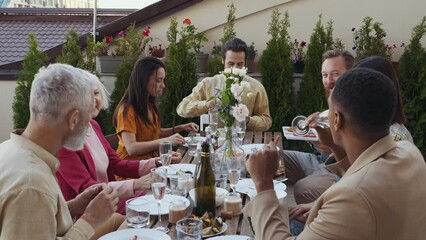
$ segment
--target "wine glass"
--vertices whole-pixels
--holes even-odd
[[[228,162],[228,179],[230,183],[230,186],[234,193],[236,191],[235,187],[239,180],[241,175],[241,162],[240,162],[238,157],[231,157],[229,161]]]
[[[163,165],[166,172],[167,175],[168,170],[168,166],[169,166],[171,162],[172,150],[172,143],[169,141],[164,141],[159,143],[159,150],[160,158],[162,165]],[[170,193],[171,192],[170,188],[167,188],[166,186],[166,193]]]
[[[163,232],[166,233],[170,230],[166,227],[162,226],[161,211],[161,207],[162,199],[164,198],[167,182],[167,171],[163,168],[159,168],[155,169],[152,169],[151,172],[152,172],[151,177],[151,183],[152,193],[154,197],[157,201],[158,211],[158,225],[155,229]]]
[[[243,144],[243,140],[245,136],[246,128],[246,122],[245,120],[241,121],[237,121],[237,119],[234,123],[234,128],[241,145]]]
[[[214,135],[216,133],[218,126],[219,119],[219,115],[218,111],[213,109],[214,110],[209,111],[209,118],[211,131]]]
[[[297,115],[293,120],[291,125],[296,135],[303,136],[309,133],[310,129],[309,125],[306,124],[306,117],[301,115]],[[320,127],[323,128],[329,128],[330,123],[329,122],[328,114],[329,110],[324,110],[326,111],[321,112],[315,119],[316,124]]]

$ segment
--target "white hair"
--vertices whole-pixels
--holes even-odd
[[[108,91],[104,85],[101,81],[96,75],[92,74],[90,74],[91,76],[90,78],[94,87],[95,85],[99,90],[100,95],[101,99],[100,101],[100,105],[102,109],[107,109],[109,105],[110,95]]]
[[[65,115],[72,109],[77,109],[82,113],[89,112],[94,105],[94,100],[91,86],[92,86],[91,74],[88,72],[69,65],[55,63],[57,64],[51,64],[47,67],[42,67],[36,75],[32,84],[30,99],[30,109],[31,119],[37,119],[54,122],[64,119]]]

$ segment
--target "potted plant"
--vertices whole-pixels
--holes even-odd
[[[106,73],[116,73],[119,65],[123,61],[123,57],[128,53],[136,58],[140,56],[144,51],[146,45],[151,38],[149,37],[150,29],[149,27],[145,29],[140,30],[136,29],[134,24],[131,24],[127,29],[119,32],[115,38],[111,36],[105,36],[101,42],[97,42],[95,47],[97,54],[97,68],[99,72]]]
[[[207,42],[208,40],[204,35],[202,32],[197,32],[197,28],[194,26],[189,18],[187,18],[183,20],[184,27],[182,29],[188,36],[189,43],[192,47],[192,49],[196,54],[196,59],[197,67],[196,72],[198,73],[202,73],[206,72],[207,66],[208,54],[201,51],[204,42]]]
[[[352,49],[356,51],[356,59],[359,60],[369,56],[375,55],[380,56],[387,57],[387,48],[384,39],[386,37],[386,33],[382,27],[382,24],[378,22],[373,22],[372,18],[367,16],[363,20],[363,24],[359,30],[352,28],[352,30],[354,37],[354,45]]]
[[[257,54],[257,50],[255,49],[254,42],[252,42],[248,47],[247,51],[246,62],[247,71],[250,73],[251,71],[252,73],[255,67],[254,60]]]
[[[300,43],[296,38],[291,45],[291,49],[293,57],[294,72],[297,73],[303,73],[304,69],[304,61],[306,56],[305,47],[307,46],[307,42],[302,40]]]

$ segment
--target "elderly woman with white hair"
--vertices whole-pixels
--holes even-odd
[[[99,125],[95,120],[91,119],[85,137],[83,150],[77,151],[71,151],[65,148],[61,149],[58,154],[58,158],[61,163],[56,175],[63,194],[66,200],[72,199],[87,188],[95,184],[102,183],[106,183],[117,191],[120,199],[118,206],[117,213],[125,214],[125,200],[134,197],[144,195],[147,189],[150,189],[151,182],[149,174],[151,169],[160,166],[158,159],[154,158],[142,161],[134,161],[122,160],[111,147],[103,134]],[[95,101],[95,109],[90,117],[94,118],[99,114],[100,110],[108,108],[108,92],[98,78],[92,74],[92,84]],[[115,181],[115,175],[126,179],[131,178],[133,179],[121,181]]]

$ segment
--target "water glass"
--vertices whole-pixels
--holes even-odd
[[[197,152],[198,143],[197,140],[194,139],[193,141],[188,143],[188,154],[191,156],[195,156]]]
[[[227,181],[228,174],[226,173],[215,173],[215,186],[217,187],[226,189]]]
[[[126,204],[126,218],[128,227],[133,228],[144,228],[148,226],[149,225],[150,213],[149,201],[139,198],[134,198],[126,201],[125,206]]]
[[[213,110],[209,111],[209,118],[211,131],[214,135],[216,133],[218,126],[219,118],[219,114],[217,110]]]
[[[161,161],[163,166],[167,167],[166,168],[170,165],[172,153],[172,143],[169,141],[163,141],[165,142],[160,142],[159,147],[159,152]]]
[[[193,218],[186,218],[179,220],[176,224],[177,236],[177,240],[201,240],[202,238],[202,220]]]
[[[178,186],[179,192],[180,190],[185,197],[191,189],[194,188],[194,182],[191,174],[185,173],[180,173],[178,176]]]
[[[181,196],[185,196],[183,189],[181,189],[179,188],[179,184],[178,179],[179,181],[179,176],[177,175],[173,175],[169,177],[170,181],[170,186],[171,194]]]

